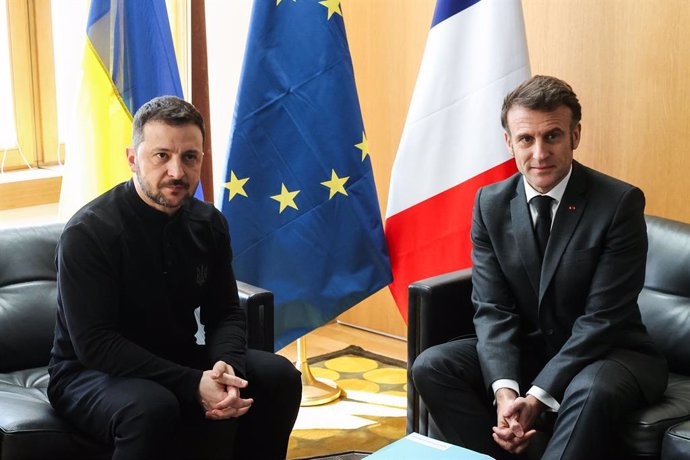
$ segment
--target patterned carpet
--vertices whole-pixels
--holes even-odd
[[[300,459],[349,451],[373,452],[405,435],[406,379],[405,363],[368,352],[357,346],[351,346],[339,351],[309,359],[311,373],[318,379],[326,379],[336,382],[344,394],[336,401],[320,406],[302,407],[290,440],[288,454],[288,459]]]

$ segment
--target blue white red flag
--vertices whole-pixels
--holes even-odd
[[[394,278],[391,290],[403,317],[407,320],[407,287],[412,282],[439,274],[471,266],[471,249],[470,234],[473,200],[478,188],[511,175],[517,170],[505,147],[500,119],[502,101],[506,93],[530,76],[529,62],[520,0],[438,0],[405,126],[393,168],[386,217],[386,232]]]

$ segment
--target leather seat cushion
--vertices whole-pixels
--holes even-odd
[[[690,377],[672,373],[669,376],[668,386],[662,400],[651,406],[636,411],[624,421],[618,433],[619,438],[626,451],[638,455],[652,455],[659,452],[661,440],[664,433],[668,428],[690,418]]]
[[[662,450],[662,458],[667,459],[681,460],[682,459],[690,459],[690,420],[682,423],[675,425],[668,430],[664,436]]]
[[[60,458],[110,458],[111,452],[102,445],[78,433],[71,425],[57,417],[50,404],[46,393],[48,381],[47,367],[40,367],[13,372],[0,374],[0,438],[0,457],[30,459],[56,458],[55,453],[60,451]]]

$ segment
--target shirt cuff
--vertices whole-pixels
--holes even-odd
[[[548,407],[548,410],[552,412],[558,412],[560,405],[552,396],[542,389],[536,386],[532,386],[526,395],[531,395]]]
[[[507,388],[515,391],[518,395],[520,394],[518,382],[510,379],[500,379],[492,382],[492,388],[494,396],[498,390],[502,388]]]

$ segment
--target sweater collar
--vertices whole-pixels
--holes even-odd
[[[146,222],[152,224],[164,225],[170,222],[177,220],[181,214],[185,212],[188,205],[186,202],[177,212],[172,215],[169,215],[164,212],[154,208],[145,202],[139,195],[131,178],[126,184],[126,197],[134,212]]]

